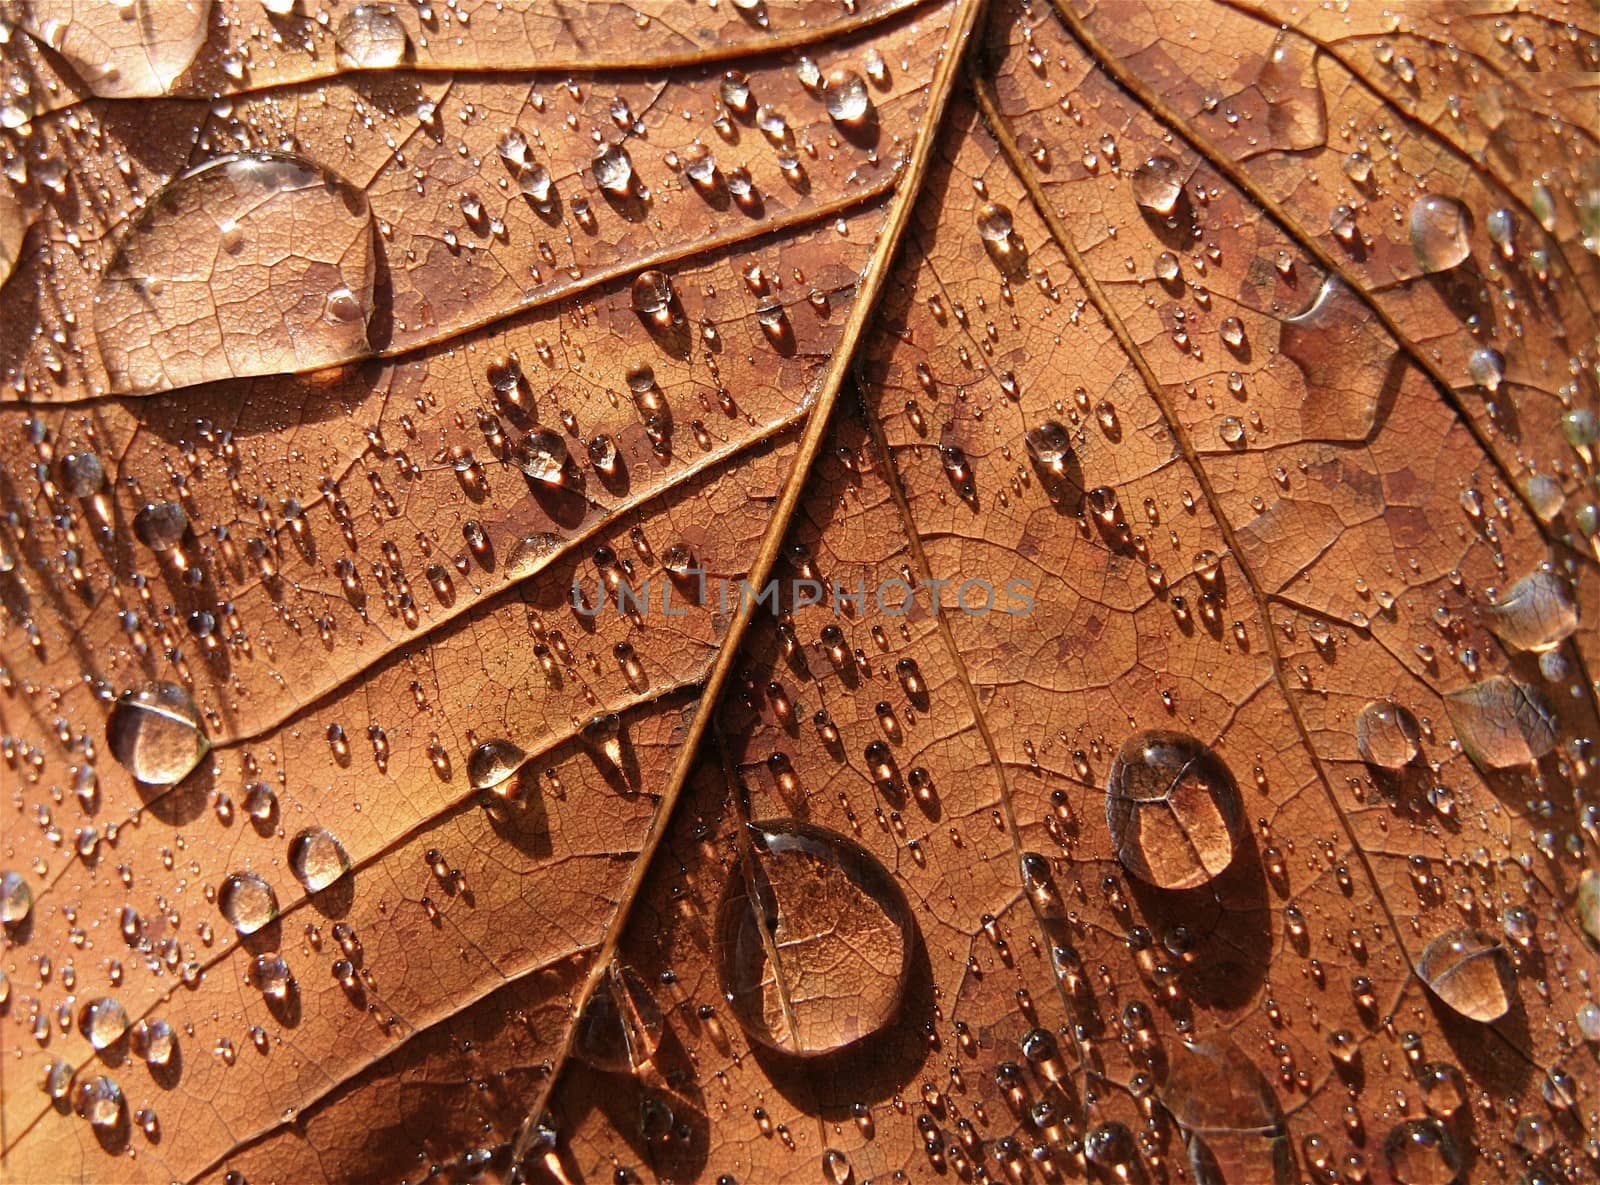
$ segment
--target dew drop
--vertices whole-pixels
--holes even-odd
[[[386,4],[359,3],[346,12],[335,27],[335,40],[340,64],[359,69],[386,69],[396,67],[404,61],[408,46],[408,39],[404,26],[393,8]]]
[[[98,1076],[77,1084],[74,1100],[76,1111],[93,1126],[102,1130],[116,1129],[124,1120],[126,1105],[122,1090],[114,1080],[105,1076]]]
[[[1037,465],[1052,474],[1060,476],[1074,456],[1070,437],[1066,429],[1058,421],[1050,420],[1041,423],[1026,431],[1024,441],[1027,452]]]
[[[25,921],[31,912],[33,896],[29,882],[19,873],[12,871],[0,872],[0,924],[11,925]]]
[[[1448,1185],[1457,1180],[1462,1164],[1460,1152],[1450,1132],[1435,1119],[1410,1119],[1397,1124],[1384,1139],[1384,1154],[1397,1185]]]
[[[621,144],[606,145],[594,159],[592,166],[596,182],[604,192],[615,196],[626,196],[632,192],[635,182],[634,171],[630,155]]]
[[[269,884],[258,874],[251,872],[229,874],[219,889],[217,903],[224,917],[242,936],[255,933],[276,919],[279,911],[275,893]]]
[[[1308,435],[1364,442],[1376,424],[1379,404],[1398,350],[1353,290],[1331,274],[1323,282],[1309,309],[1282,322],[1280,347],[1304,374],[1306,393],[1300,411],[1302,427]]]
[[[748,827],[755,867],[731,875],[718,912],[718,977],[737,1023],[760,1045],[804,1058],[831,1053],[879,1031],[896,1020],[910,972],[914,935],[912,915],[895,880],[867,850],[848,838],[796,819],[754,823]]]
[[[855,125],[865,121],[871,110],[871,101],[865,80],[856,72],[842,68],[829,74],[823,83],[823,101],[828,114],[834,121],[848,125]]]
[[[1499,675],[1444,695],[1447,712],[1466,754],[1479,765],[1497,769],[1532,764],[1556,745],[1558,720],[1542,690]]]
[[[1504,642],[1513,648],[1534,653],[1544,653],[1554,649],[1579,627],[1578,609],[1567,582],[1552,572],[1540,569],[1521,579],[1500,599],[1483,611],[1490,629]]]
[[[147,1064],[153,1067],[163,1067],[170,1064],[177,1050],[177,1036],[171,1025],[165,1020],[157,1018],[140,1020],[133,1028],[131,1039],[133,1052],[144,1059]]]
[[[193,63],[209,32],[212,0],[184,0],[160,4],[145,0],[127,0],[123,3],[85,6],[72,0],[33,0],[21,10],[20,24],[62,56],[93,95],[105,98],[155,97],[166,94]]]
[[[101,997],[88,1001],[82,1008],[79,1018],[79,1029],[95,1050],[105,1050],[121,1039],[128,1030],[129,1018],[122,1004],[114,998]]]
[[[479,744],[468,754],[467,771],[469,784],[476,790],[492,790],[501,786],[512,778],[526,758],[524,750],[507,739],[490,739]]]
[[[172,786],[189,774],[205,757],[210,745],[202,728],[199,712],[189,694],[182,687],[166,682],[151,682],[121,694],[111,708],[106,727],[107,744],[114,758],[139,782],[158,787]]]
[[[1161,1100],[1184,1132],[1195,1181],[1208,1182],[1269,1182],[1287,1185],[1293,1178],[1293,1161],[1280,1104],[1265,1074],[1236,1046],[1224,1039],[1223,1043],[1184,1042],[1172,1051],[1166,1078],[1160,1092]]]
[[[147,503],[134,515],[133,526],[136,537],[154,552],[168,552],[182,542],[189,525],[188,517],[181,504],[175,501],[157,501]]]
[[[569,454],[565,442],[558,433],[548,429],[539,428],[532,431],[515,449],[515,462],[527,477],[548,485],[559,485],[564,483],[569,459]]]
[[[1410,764],[1420,752],[1421,727],[1411,711],[1403,706],[1387,701],[1371,701],[1363,707],[1357,717],[1355,731],[1357,748],[1363,762],[1388,770],[1399,770]]]
[[[1131,180],[1132,193],[1137,204],[1142,208],[1163,217],[1173,214],[1183,191],[1183,181],[1181,167],[1177,161],[1167,155],[1153,155],[1134,168]]]
[[[58,471],[62,488],[70,497],[87,498],[98,492],[105,484],[106,476],[104,466],[97,454],[87,450],[73,450],[63,454],[59,462]]]
[[[1001,204],[987,201],[979,208],[976,219],[976,224],[979,235],[984,241],[994,243],[1005,243],[1013,232],[1013,219],[1011,209]]]
[[[613,961],[577,1023],[573,1049],[576,1056],[598,1069],[615,1072],[638,1072],[653,1060],[662,1038],[663,1013],[644,979],[631,967]]]
[[[1483,1023],[1498,1020],[1509,1011],[1515,997],[1514,974],[1509,958],[1502,946],[1480,931],[1460,926],[1441,933],[1427,944],[1417,964],[1418,973],[1437,998],[1461,1016]]]
[[[319,892],[339,880],[350,868],[349,859],[340,841],[326,828],[318,826],[302,830],[292,840],[289,849],[289,863],[292,874],[310,892]]]
[[[1106,811],[1112,842],[1119,860],[1133,874],[1158,888],[1185,889],[1202,884],[1223,872],[1231,862],[1242,825],[1242,805],[1233,775],[1215,753],[1192,737],[1181,733],[1153,730],[1137,733],[1124,743],[1113,762],[1107,784]]]
[[[283,152],[250,152],[220,157],[177,176],[132,221],[102,276],[93,302],[96,336],[113,390],[122,393],[149,393],[232,377],[306,371],[370,354],[366,325],[371,309],[376,260],[372,222],[365,194],[307,159]],[[294,241],[294,250],[285,255],[285,239]]]
[[[1471,216],[1463,205],[1455,199],[1439,195],[1425,194],[1413,203],[1408,217],[1412,245],[1419,265],[1426,275],[1451,270],[1463,263],[1471,253],[1470,235],[1472,224]]]

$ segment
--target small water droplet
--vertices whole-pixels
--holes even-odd
[[[859,124],[865,120],[871,111],[871,101],[865,80],[853,70],[839,69],[829,74],[823,84],[823,97],[824,105],[830,117],[837,122],[849,125]]]
[[[1131,184],[1134,199],[1139,206],[1162,217],[1172,214],[1183,192],[1182,168],[1177,161],[1167,155],[1152,155],[1133,169]]]
[[[220,887],[217,897],[218,906],[225,919],[242,935],[255,933],[275,920],[278,915],[278,902],[274,891],[261,875],[251,872],[231,873]]]
[[[346,12],[335,27],[335,39],[339,60],[342,65],[359,69],[388,69],[399,65],[404,61],[408,46],[408,38],[403,24],[392,6],[385,4],[358,3]]]

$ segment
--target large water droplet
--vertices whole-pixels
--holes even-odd
[[[612,144],[606,146],[593,160],[593,170],[595,178],[602,190],[613,195],[624,196],[631,192],[634,182],[634,171],[630,155],[622,145]]]
[[[25,920],[31,912],[33,897],[31,888],[27,880],[19,873],[12,871],[7,871],[0,875],[0,924],[10,925]]]
[[[1304,374],[1305,396],[1300,408],[1301,429],[1306,436],[1364,442],[1375,427],[1381,399],[1398,352],[1393,342],[1357,294],[1331,273],[1323,282],[1309,309],[1281,323],[1279,346]]]
[[[107,744],[114,758],[137,780],[150,786],[165,787],[178,783],[199,764],[210,748],[198,710],[186,690],[168,682],[153,682],[122,693],[112,707],[106,727]]]
[[[1499,600],[1484,611],[1488,625],[1501,640],[1517,649],[1538,653],[1552,650],[1579,627],[1578,609],[1567,582],[1552,572],[1540,569],[1521,579]]]
[[[1576,910],[1579,923],[1583,931],[1600,943],[1600,873],[1593,869],[1584,871],[1579,880],[1576,896]]]
[[[552,430],[539,428],[532,431],[516,448],[514,458],[518,466],[528,477],[548,485],[560,485],[564,481],[570,453],[560,435]]]
[[[913,917],[895,880],[870,853],[850,839],[814,825],[791,819],[754,823],[748,828],[755,866],[732,875],[719,910],[718,974],[722,989],[739,1024],[757,1043],[789,1054],[811,1056],[833,1052],[884,1029],[898,1014],[909,976],[914,942]]]
[[[585,1007],[574,1037],[574,1054],[602,1071],[635,1072],[650,1063],[661,1041],[663,1018],[662,1010],[642,977],[630,967],[614,961]]]
[[[126,1104],[122,1090],[114,1080],[105,1076],[97,1076],[78,1084],[74,1096],[75,1110],[94,1127],[108,1131],[116,1128],[123,1122]]]
[[[1268,126],[1273,145],[1279,149],[1304,150],[1321,146],[1326,136],[1326,107],[1321,83],[1316,74],[1314,45],[1306,38],[1284,30],[1277,35],[1258,77],[1257,88],[1268,104]]]
[[[1114,850],[1127,871],[1162,889],[1188,889],[1214,878],[1229,866],[1242,824],[1242,807],[1237,786],[1227,766],[1207,747],[1187,734],[1153,730],[1136,734],[1123,744],[1112,764],[1107,784],[1106,813]]]
[[[94,304],[95,332],[113,390],[132,393],[160,391],[236,376],[305,371],[366,355],[376,260],[372,222],[365,194],[304,158],[281,152],[251,152],[218,158],[180,175],[161,191],[130,225],[100,281]]]
[[[95,1050],[105,1050],[121,1039],[129,1028],[129,1018],[122,1004],[114,998],[100,997],[87,1002],[79,1013],[79,1030]]]
[[[1444,695],[1448,715],[1466,754],[1478,764],[1492,768],[1522,766],[1537,761],[1556,745],[1558,720],[1544,692],[1504,676],[1494,677]]]
[[[310,892],[319,892],[339,880],[350,868],[349,859],[340,841],[327,829],[319,826],[300,831],[291,842],[289,850],[290,869],[298,881]]]
[[[1434,1119],[1411,1119],[1396,1125],[1384,1140],[1384,1152],[1391,1172],[1398,1185],[1448,1185],[1457,1180],[1462,1166],[1461,1155],[1454,1138],[1444,1126]]]
[[[93,94],[106,98],[156,97],[167,93],[188,69],[207,37],[212,0],[120,0],[116,3],[84,3],[79,0],[32,0],[20,8],[21,25],[60,54]]]
[[[1514,971],[1503,947],[1483,933],[1469,928],[1459,927],[1442,932],[1427,944],[1418,962],[1418,973],[1437,998],[1457,1013],[1471,1020],[1487,1023],[1498,1019],[1508,1012],[1515,996]]]
[[[1470,235],[1472,224],[1471,216],[1461,203],[1452,198],[1438,195],[1425,194],[1413,203],[1409,217],[1411,242],[1419,265],[1424,273],[1431,274],[1446,271],[1459,266],[1471,255]]]
[[[1133,169],[1131,181],[1132,192],[1137,205],[1162,217],[1170,215],[1175,209],[1183,191],[1182,169],[1178,162],[1169,156],[1157,154],[1148,158]]]
[[[1285,1184],[1293,1178],[1293,1159],[1279,1102],[1265,1075],[1240,1049],[1225,1040],[1222,1044],[1186,1042],[1171,1052],[1167,1077],[1159,1097],[1184,1131],[1196,1182],[1243,1182]]]
[[[476,790],[491,790],[508,781],[516,772],[526,757],[525,751],[509,740],[491,739],[478,744],[468,755],[467,769],[469,784]]]
[[[278,915],[278,902],[274,891],[261,875],[251,872],[229,874],[218,892],[218,906],[225,919],[242,935],[252,934],[271,923]]]
[[[391,5],[359,3],[346,12],[335,27],[335,40],[341,64],[358,69],[384,69],[398,66],[404,61],[408,46],[408,38],[403,24]]]
[[[177,1049],[177,1035],[168,1021],[157,1018],[141,1020],[134,1026],[131,1041],[134,1053],[143,1058],[149,1066],[160,1067],[170,1064]]]
[[[823,93],[824,105],[830,117],[837,122],[847,125],[861,123],[871,111],[871,101],[865,80],[853,70],[841,69],[831,73],[824,82]]]
[[[1420,752],[1421,726],[1409,709],[1388,701],[1371,701],[1362,708],[1356,720],[1356,741],[1359,754],[1364,762],[1387,770],[1399,770],[1410,764]]]

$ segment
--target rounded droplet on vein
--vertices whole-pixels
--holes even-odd
[[[1293,1178],[1293,1160],[1280,1103],[1264,1073],[1238,1047],[1225,1039],[1218,1043],[1185,1042],[1171,1051],[1167,1076],[1159,1094],[1163,1104],[1183,1131],[1195,1180],[1286,1184]]]
[[[1567,582],[1552,572],[1540,569],[1519,580],[1503,596],[1484,611],[1490,629],[1506,644],[1516,649],[1542,654],[1554,649],[1577,629],[1579,622],[1578,608]]]
[[[1361,759],[1368,764],[1389,770],[1399,770],[1410,764],[1420,752],[1421,727],[1413,713],[1403,706],[1389,701],[1371,701],[1363,707],[1356,718],[1355,739]]]
[[[1177,161],[1167,155],[1154,155],[1141,162],[1133,171],[1131,181],[1132,192],[1137,204],[1142,208],[1163,217],[1172,214],[1183,192],[1183,180],[1181,167]]]
[[[1443,272],[1459,266],[1471,255],[1471,215],[1462,204],[1453,198],[1425,193],[1413,203],[1409,215],[1410,238],[1419,266],[1425,274]]]
[[[112,706],[106,729],[107,744],[114,758],[139,782],[158,787],[172,786],[189,774],[210,750],[198,710],[188,692],[174,683],[152,682],[124,692]]]
[[[123,3],[83,3],[79,0],[33,0],[21,9],[23,27],[61,55],[92,94],[105,98],[157,97],[166,94],[192,64],[207,36],[212,0],[129,0]]]
[[[1400,1185],[1450,1185],[1458,1179],[1462,1166],[1461,1152],[1449,1131],[1437,1119],[1408,1119],[1395,1126],[1384,1140],[1384,1153],[1394,1180]]]
[[[1215,753],[1193,737],[1175,732],[1152,730],[1136,734],[1124,744],[1114,760],[1108,777],[1106,809],[1112,843],[1117,856],[1130,873],[1151,884],[1164,889],[1190,889],[1219,875],[1230,865],[1243,824],[1241,799],[1232,773]]]
[[[494,790],[510,780],[520,767],[526,757],[525,751],[511,741],[497,738],[479,743],[468,755],[467,770],[469,784],[476,790]]]
[[[0,872],[0,924],[11,925],[24,921],[29,915],[32,908],[33,896],[30,884],[21,874],[13,871]]]
[[[574,1035],[574,1054],[598,1069],[615,1072],[635,1072],[652,1062],[662,1037],[663,1013],[642,976],[632,968],[614,961],[586,1005]]]
[[[1491,768],[1506,768],[1531,764],[1552,750],[1556,744],[1558,722],[1552,706],[1542,691],[1501,675],[1445,694],[1447,712],[1465,753],[1476,763]]]
[[[350,869],[350,861],[340,841],[326,828],[318,826],[301,830],[290,843],[289,853],[290,869],[297,880],[310,892],[319,892],[339,880]]]
[[[795,820],[771,820],[748,826],[754,867],[734,870],[718,911],[717,967],[720,985],[738,1023],[756,1043],[801,1057],[832,1053],[884,1029],[898,1017],[910,973],[915,940],[913,917],[895,880],[874,857],[856,842],[820,827]]]
[[[1436,997],[1459,1015],[1483,1023],[1495,1021],[1508,1013],[1515,997],[1514,971],[1505,949],[1482,932],[1458,926],[1441,933],[1427,944],[1417,964],[1418,973]]]
[[[242,935],[255,933],[276,919],[279,911],[275,892],[261,875],[251,872],[231,873],[223,883],[218,893],[218,906],[225,919]]]
[[[129,1029],[129,1018],[123,1005],[116,999],[109,997],[101,997],[88,1001],[79,1013],[79,1030],[95,1050],[105,1050],[121,1039]]]
[[[340,63],[349,67],[363,69],[383,69],[397,67],[404,61],[408,47],[408,37],[403,24],[392,5],[385,4],[358,3],[346,12],[335,27],[335,39]]]
[[[280,152],[251,152],[218,158],[176,177],[132,221],[101,278],[94,300],[95,333],[112,388],[121,393],[150,393],[231,377],[304,371],[343,362],[371,353],[366,324],[371,314],[377,251],[368,202],[360,190],[302,157]]]

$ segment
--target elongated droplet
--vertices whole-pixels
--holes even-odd
[[[526,757],[525,751],[509,740],[491,739],[478,744],[468,755],[467,768],[469,784],[477,790],[493,790],[511,779]]]
[[[662,1011],[643,978],[631,967],[613,961],[580,1018],[574,1040],[574,1052],[583,1060],[599,1069],[615,1072],[636,1072],[651,1062],[661,1041],[663,1018]]]
[[[381,3],[358,3],[346,12],[335,27],[335,40],[341,64],[358,69],[383,69],[398,66],[404,61],[408,46],[408,38],[404,27],[393,6]]]
[[[1420,752],[1421,728],[1414,715],[1406,707],[1387,701],[1372,701],[1362,708],[1356,720],[1356,742],[1361,759],[1368,764],[1390,770],[1399,770],[1410,764]]]
[[[1510,647],[1535,653],[1543,653],[1555,649],[1561,641],[1576,631],[1579,623],[1578,610],[1568,583],[1550,571],[1538,570],[1520,580],[1497,602],[1485,610],[1486,621],[1496,635]]]
[[[298,881],[310,892],[319,892],[339,880],[350,868],[349,859],[340,841],[325,827],[313,827],[300,831],[291,842],[289,850],[290,869]]]
[[[1450,197],[1429,194],[1418,198],[1411,207],[1409,221],[1412,246],[1421,270],[1428,274],[1450,270],[1460,265],[1471,255],[1470,233],[1472,225],[1471,216],[1461,203]]]
[[[186,690],[172,683],[153,682],[123,693],[112,706],[106,729],[107,744],[114,758],[138,781],[158,788],[177,784],[199,764],[209,750],[209,742],[203,730],[198,710]]]
[[[1530,764],[1547,754],[1556,744],[1558,722],[1551,704],[1540,689],[1523,684],[1505,676],[1497,676],[1444,695],[1448,715],[1466,754],[1478,764],[1492,768],[1505,768]]]
[[[1437,998],[1461,1016],[1483,1023],[1496,1021],[1508,1012],[1515,997],[1514,971],[1503,947],[1479,931],[1460,927],[1445,931],[1429,942],[1418,961],[1418,973]]]
[[[1264,1073],[1239,1048],[1224,1038],[1220,1043],[1185,1042],[1171,1051],[1167,1077],[1159,1096],[1184,1132],[1195,1181],[1271,1183],[1285,1185],[1293,1179],[1293,1158],[1279,1101]]]
[[[218,892],[218,906],[224,917],[240,934],[248,935],[261,929],[278,917],[278,902],[274,891],[261,875],[251,872],[229,874]]]
[[[1156,730],[1135,734],[1122,747],[1113,762],[1107,784],[1106,813],[1114,850],[1128,871],[1158,888],[1188,889],[1216,877],[1230,865],[1242,823],[1242,806],[1235,780],[1225,764],[1208,747],[1186,734]]]
[[[1314,46],[1308,39],[1285,30],[1277,34],[1258,78],[1257,88],[1268,104],[1268,128],[1273,147],[1288,150],[1305,150],[1324,144],[1327,129],[1326,108],[1322,85],[1316,74]]]
[[[100,281],[94,303],[95,333],[113,390],[123,393],[149,393],[236,376],[305,371],[369,354],[368,328],[376,264],[372,222],[365,194],[307,159],[281,152],[253,152],[220,157],[176,177],[144,209],[128,228]]]
[[[170,1064],[177,1049],[177,1035],[168,1021],[158,1018],[140,1020],[133,1028],[131,1040],[133,1052],[144,1059],[149,1066],[160,1067]]]
[[[1384,1154],[1397,1185],[1449,1185],[1458,1180],[1462,1165],[1461,1153],[1454,1138],[1442,1124],[1432,1118],[1406,1120],[1394,1127],[1384,1140]]]
[[[33,897],[32,890],[27,880],[19,872],[7,871],[0,875],[0,924],[10,925],[25,920],[31,912]]]
[[[868,851],[850,839],[809,823],[785,819],[750,824],[748,832],[756,866],[731,875],[718,913],[718,978],[735,1018],[752,1040],[775,1050],[803,1057],[831,1053],[880,1031],[897,1018],[910,973],[914,939],[913,917],[895,880]]]
[[[105,98],[157,97],[168,93],[193,62],[205,40],[212,7],[212,0],[122,0],[118,3],[84,3],[80,0],[32,0],[19,8],[22,26],[61,55],[93,94]]]
[[[1309,308],[1281,323],[1280,348],[1304,374],[1305,396],[1300,408],[1300,429],[1305,436],[1356,441],[1365,440],[1375,427],[1382,394],[1397,355],[1397,347],[1358,296],[1336,277],[1328,275]]]

